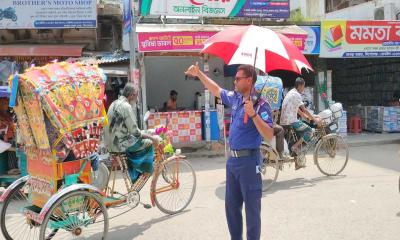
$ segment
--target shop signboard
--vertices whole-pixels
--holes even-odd
[[[138,36],[139,51],[142,52],[167,51],[188,51],[193,50],[197,51],[203,49],[203,44],[209,37],[213,36],[216,32],[157,32],[153,33],[139,33]]]
[[[138,33],[138,46],[140,52],[148,52],[171,51],[200,51],[203,47],[204,42],[210,37],[218,32],[203,32],[159,32],[143,33],[145,32]],[[284,34],[301,50],[305,50],[305,41],[308,35],[294,34]]]
[[[307,32],[307,37],[304,42],[304,45],[303,54],[310,55],[318,55],[320,52],[320,26],[300,26],[303,30]]]
[[[140,0],[140,14],[144,16],[151,15],[183,16],[193,16],[216,17],[247,17],[278,18],[285,19],[290,17],[290,0]]]
[[[321,23],[321,50],[320,57],[331,58],[363,58],[386,57],[400,57],[400,21],[357,21],[335,20],[328,20]]]
[[[37,29],[44,28],[49,29],[80,28],[97,28],[97,0],[1,0],[0,9],[0,29]]]

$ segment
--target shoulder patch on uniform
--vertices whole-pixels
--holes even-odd
[[[234,96],[234,91],[229,91],[227,94],[227,96],[231,97]]]
[[[269,118],[269,116],[267,112],[265,111],[261,113],[261,118],[265,121],[267,121]]]

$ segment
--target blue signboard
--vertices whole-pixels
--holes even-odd
[[[97,0],[0,0],[0,29],[35,29],[46,28],[50,29],[59,28],[97,28]]]
[[[307,38],[304,43],[305,47],[303,51],[303,54],[314,55],[318,55],[320,52],[320,26],[299,26],[305,31],[306,31],[308,35]]]

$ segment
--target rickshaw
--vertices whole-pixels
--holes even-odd
[[[263,161],[260,168],[263,180],[263,191],[269,190],[278,178],[279,172],[283,170],[284,165],[295,163],[305,167],[306,163],[306,153],[313,152],[314,163],[318,168],[321,173],[327,176],[335,176],[341,173],[347,165],[349,154],[348,146],[344,138],[337,133],[339,119],[343,116],[343,107],[341,103],[334,103],[327,109],[317,115],[321,120],[320,124],[312,126],[314,130],[311,141],[303,144],[299,153],[289,152],[291,157],[281,156],[276,150],[273,142],[263,141],[260,148]],[[255,86],[256,91],[267,101],[275,112],[274,116],[274,123],[277,122],[282,98],[283,84],[280,78],[268,76],[258,76]],[[291,126],[283,126],[285,133],[285,144],[289,150],[298,139],[300,137]]]
[[[314,126],[313,134],[309,143],[303,143],[300,152],[298,153],[291,152],[291,158],[280,157],[275,148],[267,142],[263,141],[261,148],[261,153],[263,158],[263,162],[261,167],[261,171],[263,179],[263,191],[268,191],[278,178],[279,171],[282,171],[285,164],[296,163],[304,167],[306,166],[306,153],[313,153],[313,160],[319,171],[326,176],[336,176],[344,170],[348,162],[349,154],[349,148],[347,143],[343,137],[337,133],[339,117],[340,119],[343,114],[343,109],[341,103],[335,103],[329,107],[331,108],[323,111],[317,115],[322,119],[319,124]],[[292,126],[283,126],[285,131],[285,139],[290,149],[300,136],[296,132]]]
[[[0,216],[0,223],[3,236],[8,239],[106,239],[108,231],[109,221],[108,208],[119,207],[124,204],[129,205],[132,209],[140,203],[139,191],[150,176],[144,174],[136,181],[127,186],[127,193],[115,197],[113,189],[100,184],[93,184],[93,172],[98,173],[99,164],[98,155],[102,129],[108,123],[103,102],[106,77],[97,66],[61,62],[49,64],[43,67],[35,67],[28,70],[23,74],[10,78],[11,98],[10,104],[17,115],[17,121],[27,158],[28,175],[19,179],[7,188],[0,198],[3,203]],[[167,213],[172,214],[182,211],[189,203],[193,197],[196,184],[195,174],[189,163],[184,160],[184,156],[173,154],[168,158],[165,149],[168,138],[166,136],[162,142],[156,146],[155,166],[151,188],[151,202]],[[122,171],[126,185],[130,180],[125,178],[127,165],[123,154],[111,157],[114,175],[117,169]],[[162,195],[169,191],[180,194],[184,185],[187,193],[183,198],[174,197],[175,204],[171,204],[171,197],[166,204]],[[186,172],[191,182],[185,185],[179,177]],[[185,170],[180,171],[180,166],[186,166]],[[111,177],[102,175],[102,179]]]

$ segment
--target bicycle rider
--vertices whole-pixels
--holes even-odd
[[[303,78],[299,77],[295,79],[295,87],[287,93],[283,101],[280,122],[281,126],[292,126],[298,135],[303,136],[292,146],[291,151],[295,153],[295,154],[299,154],[301,150],[301,144],[304,142],[308,143],[311,139],[313,131],[311,127],[302,121],[297,118],[297,113],[303,118],[313,122],[318,123],[319,119],[315,117],[305,108],[301,95],[305,89],[305,82]],[[297,170],[304,167],[295,162],[295,169]]]

